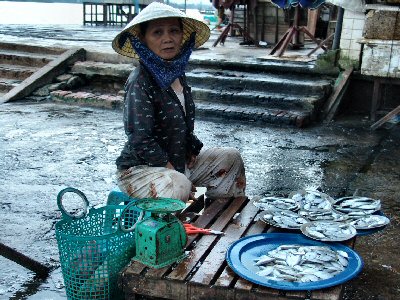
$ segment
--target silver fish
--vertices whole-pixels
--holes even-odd
[[[332,221],[315,221],[302,225],[300,229],[303,234],[311,238],[323,241],[344,241],[349,239],[355,236],[357,232],[354,226],[348,223],[344,223]]]
[[[381,209],[381,201],[376,199],[365,197],[349,196],[351,197],[343,197],[338,199],[333,202],[332,206],[336,211],[348,214],[349,215],[352,213],[359,213],[359,212],[367,214],[371,214]]]
[[[258,200],[255,200],[253,203],[256,207],[262,210],[273,210],[277,209],[284,210],[290,210],[294,211],[298,209],[299,208],[299,204],[296,200],[289,198],[271,196],[269,197],[265,197]]]
[[[316,210],[312,211],[308,210],[300,210],[298,213],[299,215],[304,217],[311,221],[327,220],[334,221],[344,221],[348,219],[348,216],[344,214],[336,212],[332,210]]]
[[[350,222],[356,229],[368,229],[380,227],[384,226],[390,223],[390,221],[386,216],[378,215],[368,215],[360,218],[356,218],[356,219]]]
[[[331,202],[334,200],[329,195],[313,190],[300,190],[289,195],[293,200],[299,201],[301,209],[307,211],[325,211],[331,209]]]
[[[255,264],[259,269],[256,274],[270,280],[296,282],[313,282],[321,280],[325,280],[333,277],[345,270],[348,264],[348,254],[344,251],[336,251],[327,246],[314,246],[292,245],[282,245],[255,259]],[[266,261],[265,257],[270,257],[269,262],[265,264],[259,262]]]
[[[304,224],[308,223],[310,221],[309,220],[305,218],[294,212],[287,210],[267,210],[261,219],[267,223],[273,226],[289,229],[298,229]]]

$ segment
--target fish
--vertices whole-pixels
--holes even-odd
[[[335,250],[328,246],[311,246],[284,244],[261,255],[253,260],[256,267],[255,274],[269,280],[292,282],[312,282],[329,279],[344,271],[348,265],[348,256],[347,252],[340,250]],[[270,257],[270,259],[265,258]]]
[[[267,223],[273,226],[289,229],[298,229],[304,224],[308,223],[310,221],[309,220],[301,216],[295,212],[287,210],[267,210],[261,219]]]
[[[256,207],[262,210],[278,209],[283,210],[290,210],[294,211],[298,209],[299,207],[299,203],[295,200],[290,198],[271,196],[267,197],[265,197],[255,201],[253,203]]]
[[[299,202],[300,204],[300,209],[307,211],[323,211],[330,210],[332,206],[331,203],[334,200],[329,195],[313,190],[301,190],[290,194],[289,197]]]
[[[299,215],[304,217],[311,221],[327,220],[334,221],[344,221],[349,219],[350,218],[346,215],[342,213],[336,212],[334,210],[330,209],[331,210],[316,210],[312,211],[308,210],[302,210],[298,211]]]
[[[361,214],[367,215],[371,214],[381,209],[381,201],[377,199],[374,199],[366,197],[348,196],[350,197],[343,197],[338,199],[333,202],[332,206],[334,210],[344,213],[351,216],[358,215],[363,215]]]
[[[357,218],[354,220],[350,222],[356,229],[370,229],[384,226],[390,223],[390,221],[386,216],[378,215],[367,215],[365,216],[360,217],[362,218]]]
[[[302,233],[311,238],[323,241],[342,241],[347,240],[355,236],[357,232],[354,226],[349,223],[345,223],[332,221],[315,221],[302,225],[300,229]]]

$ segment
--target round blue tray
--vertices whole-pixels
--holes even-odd
[[[233,243],[228,249],[226,256],[227,262],[231,269],[241,277],[254,283],[264,286],[282,290],[312,290],[325,288],[341,284],[355,277],[362,270],[363,262],[360,256],[352,249],[344,245],[337,243],[324,243],[310,239],[301,234],[281,233],[268,233],[249,236],[241,239]],[[293,244],[309,246],[313,245],[328,246],[333,249],[345,251],[349,257],[349,263],[346,269],[330,279],[304,283],[269,280],[255,273],[260,269],[254,265],[254,260],[260,256],[284,244]]]

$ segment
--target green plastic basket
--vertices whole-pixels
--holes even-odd
[[[61,267],[68,299],[116,299],[120,298],[118,291],[118,276],[120,272],[130,261],[135,254],[135,235],[131,228],[135,226],[141,211],[131,204],[127,210],[125,205],[109,205],[99,208],[88,209],[89,204],[85,195],[79,190],[71,188],[61,190],[57,197],[57,203],[64,218],[56,224],[56,235],[59,251]],[[68,191],[78,194],[85,203],[85,212],[77,216],[73,216],[66,211],[62,203],[62,198]]]

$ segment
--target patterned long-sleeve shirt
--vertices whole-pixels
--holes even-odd
[[[185,76],[180,77],[186,104],[186,116],[180,102],[171,87],[163,91],[156,83],[144,66],[139,65],[130,75],[125,86],[124,123],[125,131],[128,138],[120,155],[116,160],[117,168],[121,170],[138,165],[144,165],[162,167],[166,166],[168,161],[173,165],[176,170],[183,173],[187,159],[192,155],[198,155],[203,145],[194,134],[195,107],[191,94],[191,88],[187,85]]]

